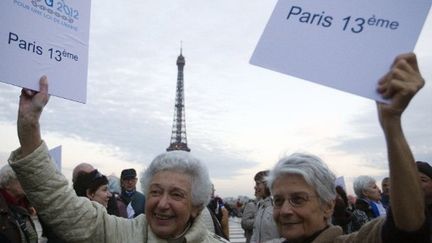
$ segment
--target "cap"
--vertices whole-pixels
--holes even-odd
[[[418,171],[426,175],[432,179],[432,166],[430,166],[427,162],[417,161],[416,163]]]
[[[137,174],[135,170],[136,169],[130,168],[132,169],[124,169],[121,173],[121,180],[127,179],[131,179],[136,178]]]

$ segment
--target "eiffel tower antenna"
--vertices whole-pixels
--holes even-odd
[[[178,68],[177,82],[176,89],[176,93],[173,122],[171,139],[169,147],[165,150],[170,151],[177,150],[181,150],[189,152],[190,150],[187,144],[186,128],[185,117],[185,108],[184,85],[184,78],[183,71],[185,64],[185,59],[182,54],[182,40],[180,46],[180,54],[177,59],[176,63]]]

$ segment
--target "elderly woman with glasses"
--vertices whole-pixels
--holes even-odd
[[[402,131],[401,116],[411,99],[424,84],[424,80],[420,77],[415,54],[405,54],[396,58],[389,73],[380,80],[378,90],[384,98],[391,98],[388,104],[378,104],[379,119],[386,138],[390,173],[392,207],[387,217],[381,217],[371,221],[363,226],[358,232],[344,236],[341,227],[331,225],[331,218],[336,197],[335,186],[335,176],[321,159],[314,155],[297,153],[281,159],[269,173],[268,183],[274,200],[274,207],[273,216],[282,237],[290,243],[353,242],[364,243],[395,242],[429,242],[429,227],[425,219],[425,207],[413,157]]]

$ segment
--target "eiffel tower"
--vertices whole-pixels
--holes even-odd
[[[175,104],[173,123],[171,139],[169,147],[165,150],[170,151],[177,150],[181,150],[189,152],[190,150],[187,145],[186,129],[185,118],[185,109],[184,86],[184,82],[183,71],[185,64],[185,59],[182,54],[182,48],[180,48],[180,54],[177,59],[176,63],[178,68],[177,82]]]

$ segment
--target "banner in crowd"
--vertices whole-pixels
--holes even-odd
[[[47,75],[49,82],[49,94],[84,103],[86,102],[87,77],[90,12],[91,1],[87,0],[1,0],[0,5],[0,51],[2,60],[0,64],[0,81],[18,86],[35,90],[39,90],[39,78],[43,75]]]
[[[251,58],[250,63],[259,66],[306,80],[369,98],[382,101],[380,96],[376,93],[377,82],[389,69],[395,57],[399,54],[413,51],[423,26],[431,5],[431,0],[382,0],[378,1],[372,0],[357,1],[353,0],[279,0]]]
[[[347,190],[345,182],[344,176],[339,176],[341,177],[337,177],[335,181],[336,186],[341,186],[346,192]]]
[[[54,161],[57,169],[60,173],[61,172],[62,166],[62,146],[58,146],[54,148],[50,150],[49,149],[49,153],[51,157]]]

